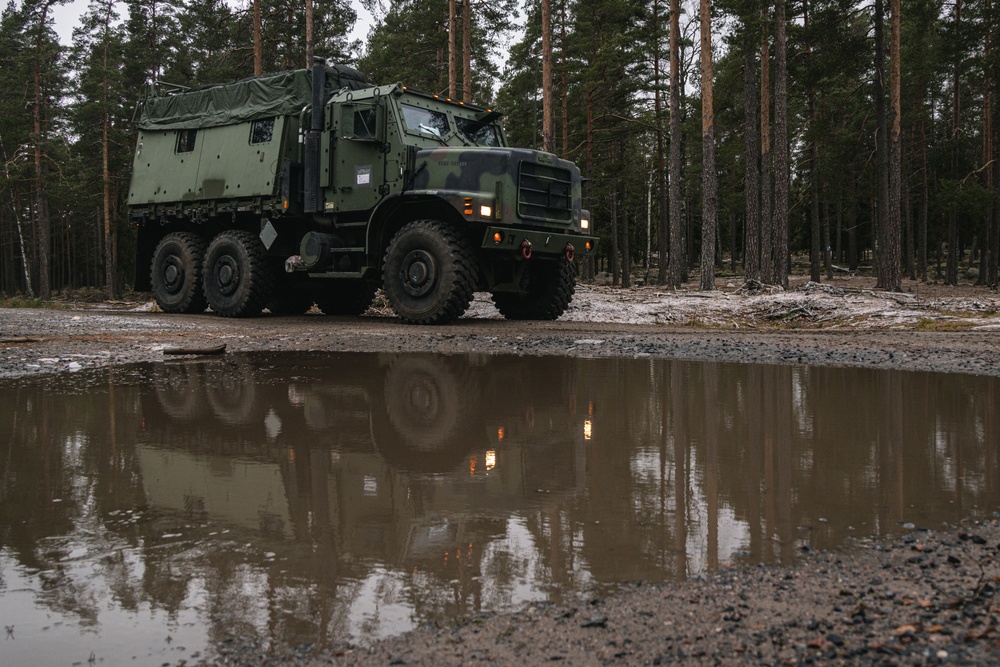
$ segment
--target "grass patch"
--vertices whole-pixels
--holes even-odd
[[[0,308],[42,308],[57,309],[62,306],[52,301],[46,301],[36,298],[31,298],[19,295],[9,297],[0,297]]]
[[[952,319],[921,318],[916,325],[916,329],[922,331],[960,331],[970,329],[969,323]]]

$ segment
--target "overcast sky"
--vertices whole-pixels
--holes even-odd
[[[66,4],[56,6],[52,9],[55,20],[55,29],[62,44],[67,46],[71,44],[73,30],[78,24],[80,17],[86,10],[90,0],[72,0]],[[358,0],[352,0],[352,5],[357,13],[358,19],[351,34],[351,39],[358,39],[364,42],[369,28],[373,21],[372,15],[364,8]],[[123,18],[126,11],[124,3],[120,3],[119,13]]]

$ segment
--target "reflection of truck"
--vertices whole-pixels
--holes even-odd
[[[572,163],[543,152],[508,147],[497,112],[408,90],[399,84],[370,88],[354,70],[317,63],[311,71],[302,70],[147,98],[143,103],[129,201],[131,216],[138,226],[137,289],[150,289],[165,312],[199,312],[207,306],[222,316],[252,316],[266,307],[275,312],[306,312],[314,302],[327,314],[359,314],[368,308],[379,285],[399,317],[411,323],[444,323],[462,315],[476,290],[490,291],[501,314],[514,319],[555,319],[568,307],[575,286],[574,254],[592,254],[596,239],[589,234],[589,213],[582,208],[580,170]]]

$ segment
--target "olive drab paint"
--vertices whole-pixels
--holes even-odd
[[[361,314],[380,286],[404,322],[444,323],[462,315],[476,290],[488,291],[506,318],[555,319],[568,307],[575,286],[575,257],[593,253],[596,243],[582,199],[581,176],[577,166],[548,153],[509,147],[497,112],[410,90],[400,84],[370,86],[356,70],[317,61],[313,68],[202,88],[149,94],[142,103],[128,204],[138,231],[136,288],[151,291],[165,312],[197,312],[205,303],[220,315],[253,316],[267,308],[276,313],[303,313],[315,303],[326,314]]]

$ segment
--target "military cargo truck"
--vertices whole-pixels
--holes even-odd
[[[588,213],[582,206],[580,170],[572,163],[543,152],[509,147],[497,112],[392,85],[371,86],[354,70],[317,61],[311,70],[292,71],[220,85],[148,94],[142,103],[129,199],[130,216],[138,228],[136,289],[151,291],[163,312],[194,313],[209,307],[219,316],[252,317],[267,308],[274,313],[304,313],[315,304],[325,314],[359,315],[369,307],[379,286],[402,321],[423,324],[443,324],[464,314],[475,291],[489,291],[500,313],[511,319],[556,319],[571,302],[575,284],[574,257],[595,252]]]

